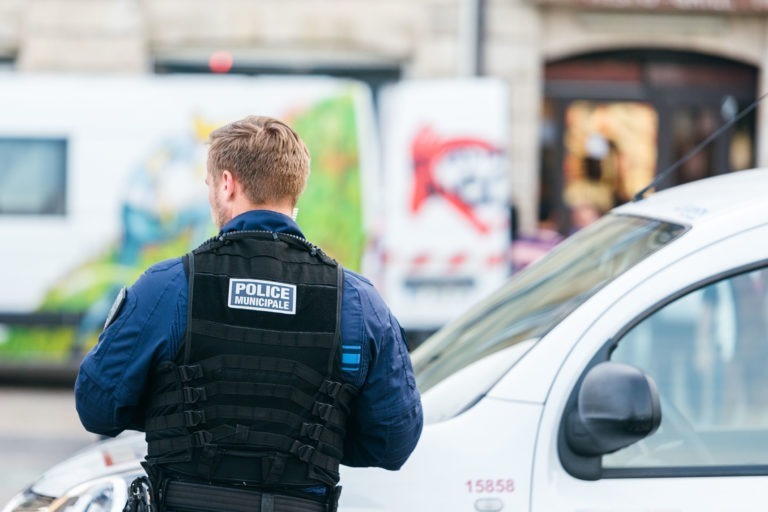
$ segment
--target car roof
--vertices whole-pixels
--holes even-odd
[[[614,209],[614,213],[640,216],[659,219],[691,226],[722,219],[732,221],[737,218],[741,227],[768,222],[768,169],[753,169],[725,174],[688,183],[654,193],[639,201],[627,203]]]

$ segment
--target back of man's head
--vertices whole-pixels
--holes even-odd
[[[214,130],[210,135],[210,146],[208,156],[208,171],[216,182],[224,170],[229,170],[240,183],[247,198],[254,204],[268,204],[288,199],[295,205],[304,189],[310,172],[310,156],[307,147],[294,130],[286,124],[274,118],[263,116],[249,116]]]

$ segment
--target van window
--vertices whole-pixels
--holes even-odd
[[[66,139],[46,138],[14,138],[0,137],[0,214],[27,215],[62,215],[66,213],[66,193],[67,143]]]
[[[647,438],[603,459],[603,468],[654,468],[743,466],[768,465],[768,323],[768,269],[763,268],[746,273],[738,274],[697,289],[661,308],[638,324],[622,338],[610,359],[639,367],[655,380],[661,398],[662,420],[659,430]]]
[[[504,286],[457,321],[442,329],[414,351],[412,357],[419,388],[424,392],[466,367],[507,348],[526,340],[538,340],[598,290],[637,263],[684,232],[684,226],[655,220],[629,216],[607,215],[566,240],[541,260],[515,276]],[[494,365],[492,375],[486,368],[483,378],[474,382],[482,382],[482,389],[474,384],[465,394],[465,406],[470,405],[487,391],[511,367]]]

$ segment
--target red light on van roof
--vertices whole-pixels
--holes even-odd
[[[231,53],[227,51],[216,51],[211,54],[208,64],[210,69],[213,73],[226,73],[231,70],[233,63],[233,57]]]

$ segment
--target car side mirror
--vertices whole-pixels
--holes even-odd
[[[594,456],[608,454],[640,440],[656,431],[661,423],[661,411],[659,395],[656,385],[652,378],[637,368],[626,364],[609,361],[594,366],[585,376],[578,391],[577,406],[567,419],[565,434],[567,443],[574,453],[585,456]]]

